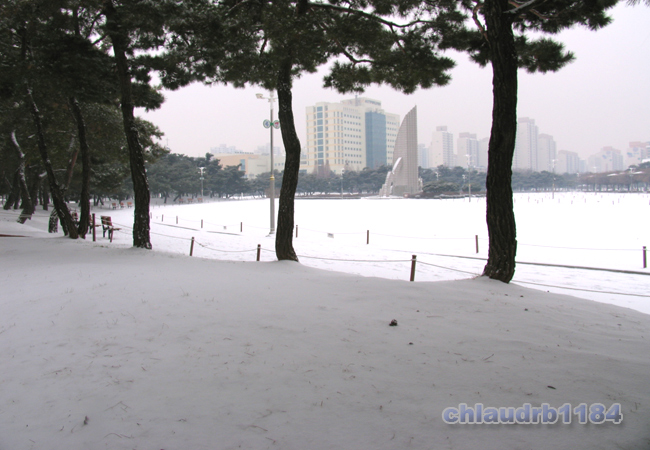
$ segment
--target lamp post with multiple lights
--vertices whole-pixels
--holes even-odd
[[[276,99],[274,96],[273,91],[270,91],[270,96],[265,98],[263,94],[256,94],[257,99],[265,99],[269,101],[270,105],[270,120],[264,120],[263,124],[265,128],[270,128],[270,165],[271,167],[270,180],[270,235],[275,234],[275,208],[274,204],[275,196],[274,160],[273,141],[273,129],[281,127],[278,120],[274,121],[273,114],[273,104]]]

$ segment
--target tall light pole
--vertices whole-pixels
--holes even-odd
[[[555,187],[555,171],[556,159],[553,159],[552,162],[552,170],[553,174],[552,185],[552,199],[554,199]]]
[[[263,94],[256,94],[257,99],[265,99],[269,101],[270,105],[270,120],[264,120],[263,124],[265,128],[270,128],[270,165],[271,167],[270,180],[270,235],[275,234],[275,206],[274,208],[275,190],[274,165],[273,136],[273,129],[281,127],[278,120],[274,121],[273,114],[273,104],[276,99],[272,90],[270,92],[270,97],[264,97]]]
[[[205,167],[199,167],[200,176],[201,186],[201,196],[203,199],[203,187],[204,173]]]
[[[469,202],[471,202],[471,154],[467,154],[466,156],[468,160],[468,180],[469,198]]]

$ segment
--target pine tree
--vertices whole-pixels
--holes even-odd
[[[579,0],[426,0],[422,2],[407,0],[397,0],[388,6],[396,7],[405,22],[404,33],[411,38],[413,48],[403,51],[415,52],[428,45],[441,50],[454,49],[467,52],[473,60],[482,66],[491,65],[493,73],[493,102],[492,125],[488,154],[487,193],[487,223],[490,243],[488,259],[483,275],[506,282],[514,276],[517,242],[511,183],[517,121],[517,75],[519,67],[531,72],[546,72],[558,70],[574,59],[573,54],[564,50],[563,45],[547,37],[531,39],[530,33],[552,35],[578,24],[596,30],[608,24],[610,20],[606,13],[618,0],[583,1]],[[405,90],[398,77],[386,77],[383,66],[349,58],[350,62],[337,64],[326,83],[342,91],[362,90],[364,86],[374,82],[384,82]],[[412,72],[431,70],[421,64],[414,64]],[[388,4],[378,0],[370,3],[378,8]],[[420,87],[428,87],[425,83],[418,82]]]

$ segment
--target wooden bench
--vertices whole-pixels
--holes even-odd
[[[127,207],[130,208],[132,207],[132,202],[127,202]]]
[[[106,232],[108,232],[109,236],[110,242],[112,242],[113,236],[113,232],[116,230],[121,230],[121,228],[117,228],[113,226],[111,217],[109,216],[101,216],[101,221],[103,233],[103,237],[106,237]]]
[[[120,204],[120,208],[124,208],[125,205],[124,204],[121,200],[119,203]]]
[[[116,202],[112,202],[112,209],[115,209],[113,210],[117,209],[117,204]]]

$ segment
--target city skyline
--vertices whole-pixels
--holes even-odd
[[[608,146],[625,152],[630,142],[650,140],[650,84],[646,81],[650,68],[650,30],[646,27],[650,20],[650,8],[642,5],[631,7],[621,4],[612,10],[613,24],[596,32],[575,28],[561,33],[557,39],[576,55],[576,61],[556,73],[530,75],[520,70],[518,116],[535,118],[538,128],[554,137],[558,151],[564,150],[577,153],[584,159]],[[257,100],[255,94],[264,91],[256,86],[238,89],[221,85],[212,87],[195,84],[174,92],[164,92],[168,100],[159,111],[140,112],[141,116],[157,125],[165,134],[163,141],[174,152],[194,156],[201,156],[223,143],[251,153],[260,146],[268,144],[268,132],[261,124],[269,116],[268,103]],[[453,71],[451,85],[416,91],[413,95],[405,95],[387,87],[372,86],[360,95],[380,100],[384,109],[403,116],[417,104],[419,119],[418,142],[427,145],[437,127],[445,125],[455,137],[463,133],[475,133],[479,141],[489,136],[491,123],[492,92],[490,67],[481,69],[463,55],[451,54],[458,64]],[[307,145],[305,107],[321,102],[338,102],[351,97],[321,87],[325,68],[315,74],[305,75],[294,83],[293,108],[297,131],[303,147]]]

